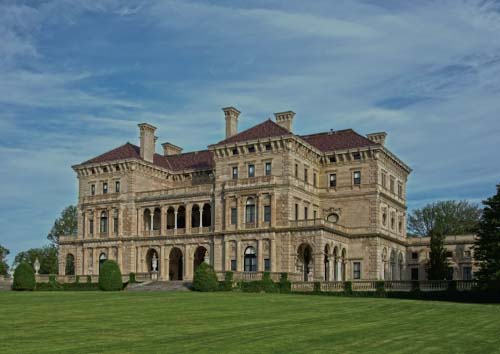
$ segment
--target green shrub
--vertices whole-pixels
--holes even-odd
[[[17,266],[14,273],[13,290],[22,291],[31,291],[35,289],[36,283],[35,275],[32,267],[27,263],[22,263]]]
[[[226,272],[225,273],[225,278],[223,282],[220,282],[220,290],[225,291],[232,291],[233,285],[233,272],[229,271],[228,271]]]
[[[415,292],[419,292],[420,290],[420,282],[418,281],[412,281],[412,291]]]
[[[282,293],[290,293],[291,291],[291,283],[292,282],[288,281],[288,274],[286,273],[281,273],[279,285],[279,292]]]
[[[118,265],[115,261],[107,260],[102,265],[99,274],[99,288],[104,291],[118,291],[123,289],[122,276]]]
[[[353,293],[352,288],[352,283],[351,281],[347,281],[345,282],[344,283],[344,292],[348,294],[352,294]]]
[[[245,282],[240,282],[239,284],[239,288],[244,292],[251,292],[258,293],[262,292],[271,293],[275,293],[279,292],[279,286],[274,283],[270,278],[269,280],[265,280]]]
[[[312,290],[316,293],[322,292],[321,291],[321,283],[319,282],[314,282],[314,290]]]
[[[376,292],[380,294],[384,293],[385,291],[385,282],[383,281],[377,281],[376,284]]]
[[[75,283],[78,284],[80,283],[80,277],[78,274],[75,278]]]
[[[89,275],[87,275],[87,281],[85,281],[89,284],[92,283],[92,277]]]
[[[219,290],[219,285],[216,274],[214,270],[211,266],[204,262],[198,266],[195,272],[193,280],[193,290],[197,291],[206,292],[211,292]]]
[[[136,274],[132,272],[129,275],[129,283],[134,283],[138,282],[136,280]]]

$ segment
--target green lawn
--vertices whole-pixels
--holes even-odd
[[[321,353],[500,353],[500,305],[483,305],[386,299],[352,298],[317,296],[227,293],[159,293],[45,292],[26,293],[4,292],[0,294],[0,353],[92,353],[96,352],[121,353]]]

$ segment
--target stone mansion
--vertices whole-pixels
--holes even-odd
[[[407,178],[412,170],[385,146],[386,133],[374,133],[363,136],[350,129],[298,136],[292,128],[295,113],[291,111],[276,113],[274,121],[269,119],[242,132],[238,132],[239,111],[231,106],[223,109],[226,126],[225,139],[210,146],[206,150],[183,153],[182,148],[169,142],[162,143],[163,154],[156,154],[155,126],[145,123],[139,124],[140,145],[126,144],[73,167],[79,180],[78,213],[78,235],[60,237],[59,274],[68,274],[66,265],[72,262],[75,275],[97,275],[103,260],[110,259],[117,261],[123,274],[135,273],[144,277],[154,274],[159,280],[191,280],[197,266],[203,262],[210,263],[219,274],[229,270],[241,275],[258,275],[267,270],[273,274],[288,272],[291,280],[314,281],[424,279],[429,240],[424,238],[406,238],[406,196]],[[472,276],[472,236],[446,238],[452,262],[451,276],[457,279],[467,279]]]

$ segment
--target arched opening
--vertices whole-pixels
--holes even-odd
[[[324,280],[326,281],[330,281],[330,255],[329,257],[330,250],[329,245],[325,245],[324,252]]]
[[[184,206],[179,206],[177,213],[177,228],[182,229],[186,227],[186,210]]]
[[[143,217],[144,231],[148,231],[151,230],[151,214],[149,209],[145,209],[144,212]]]
[[[160,208],[156,208],[154,209],[153,222],[153,230],[161,230],[161,210]]]
[[[390,280],[396,280],[396,256],[394,250],[391,251],[390,262]]]
[[[244,256],[244,271],[247,272],[253,272],[257,271],[257,258],[255,248],[251,246],[250,246],[245,249]]]
[[[65,275],[75,275],[75,266],[74,257],[72,254],[68,254],[66,257],[65,271]]]
[[[339,281],[340,268],[339,264],[339,251],[337,247],[334,247],[333,253],[333,257],[334,277],[333,281]]]
[[[194,262],[193,260],[194,266],[194,270],[195,272],[198,267],[198,266],[202,264],[203,262],[207,262],[208,264],[208,253],[206,248],[202,246],[198,246],[200,247],[197,247],[195,252],[194,255]]]
[[[175,247],[171,250],[169,257],[169,279],[172,280],[182,280],[183,278],[183,257],[182,252],[179,248]]]
[[[312,247],[308,244],[301,244],[298,249],[297,256],[297,265],[298,271],[303,274],[303,281],[313,281],[313,256]]]
[[[255,200],[253,197],[249,197],[246,202],[245,211],[245,221],[247,224],[251,224],[255,223]]]
[[[149,249],[146,255],[146,263],[148,271],[149,272],[155,272],[159,271],[160,267],[160,262],[157,251],[154,249]]]
[[[341,258],[341,279],[342,281],[346,281],[346,264],[347,260],[346,253],[346,249],[342,249]]]
[[[197,204],[192,207],[191,220],[191,225],[193,228],[200,227],[200,209],[198,205]]]
[[[100,232],[103,233],[107,233],[108,231],[108,216],[107,211],[103,211],[101,212],[100,221]]]
[[[175,211],[173,207],[169,207],[167,210],[167,229],[174,229],[175,225]]]
[[[104,252],[100,254],[99,259],[99,272],[101,268],[103,263],[107,260],[107,256]]]
[[[202,214],[202,224],[204,227],[211,226],[211,205],[209,204],[204,204]]]

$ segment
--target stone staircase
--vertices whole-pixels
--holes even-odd
[[[126,291],[189,291],[192,284],[187,282],[181,281],[146,281],[148,282],[129,284],[125,290]]]

